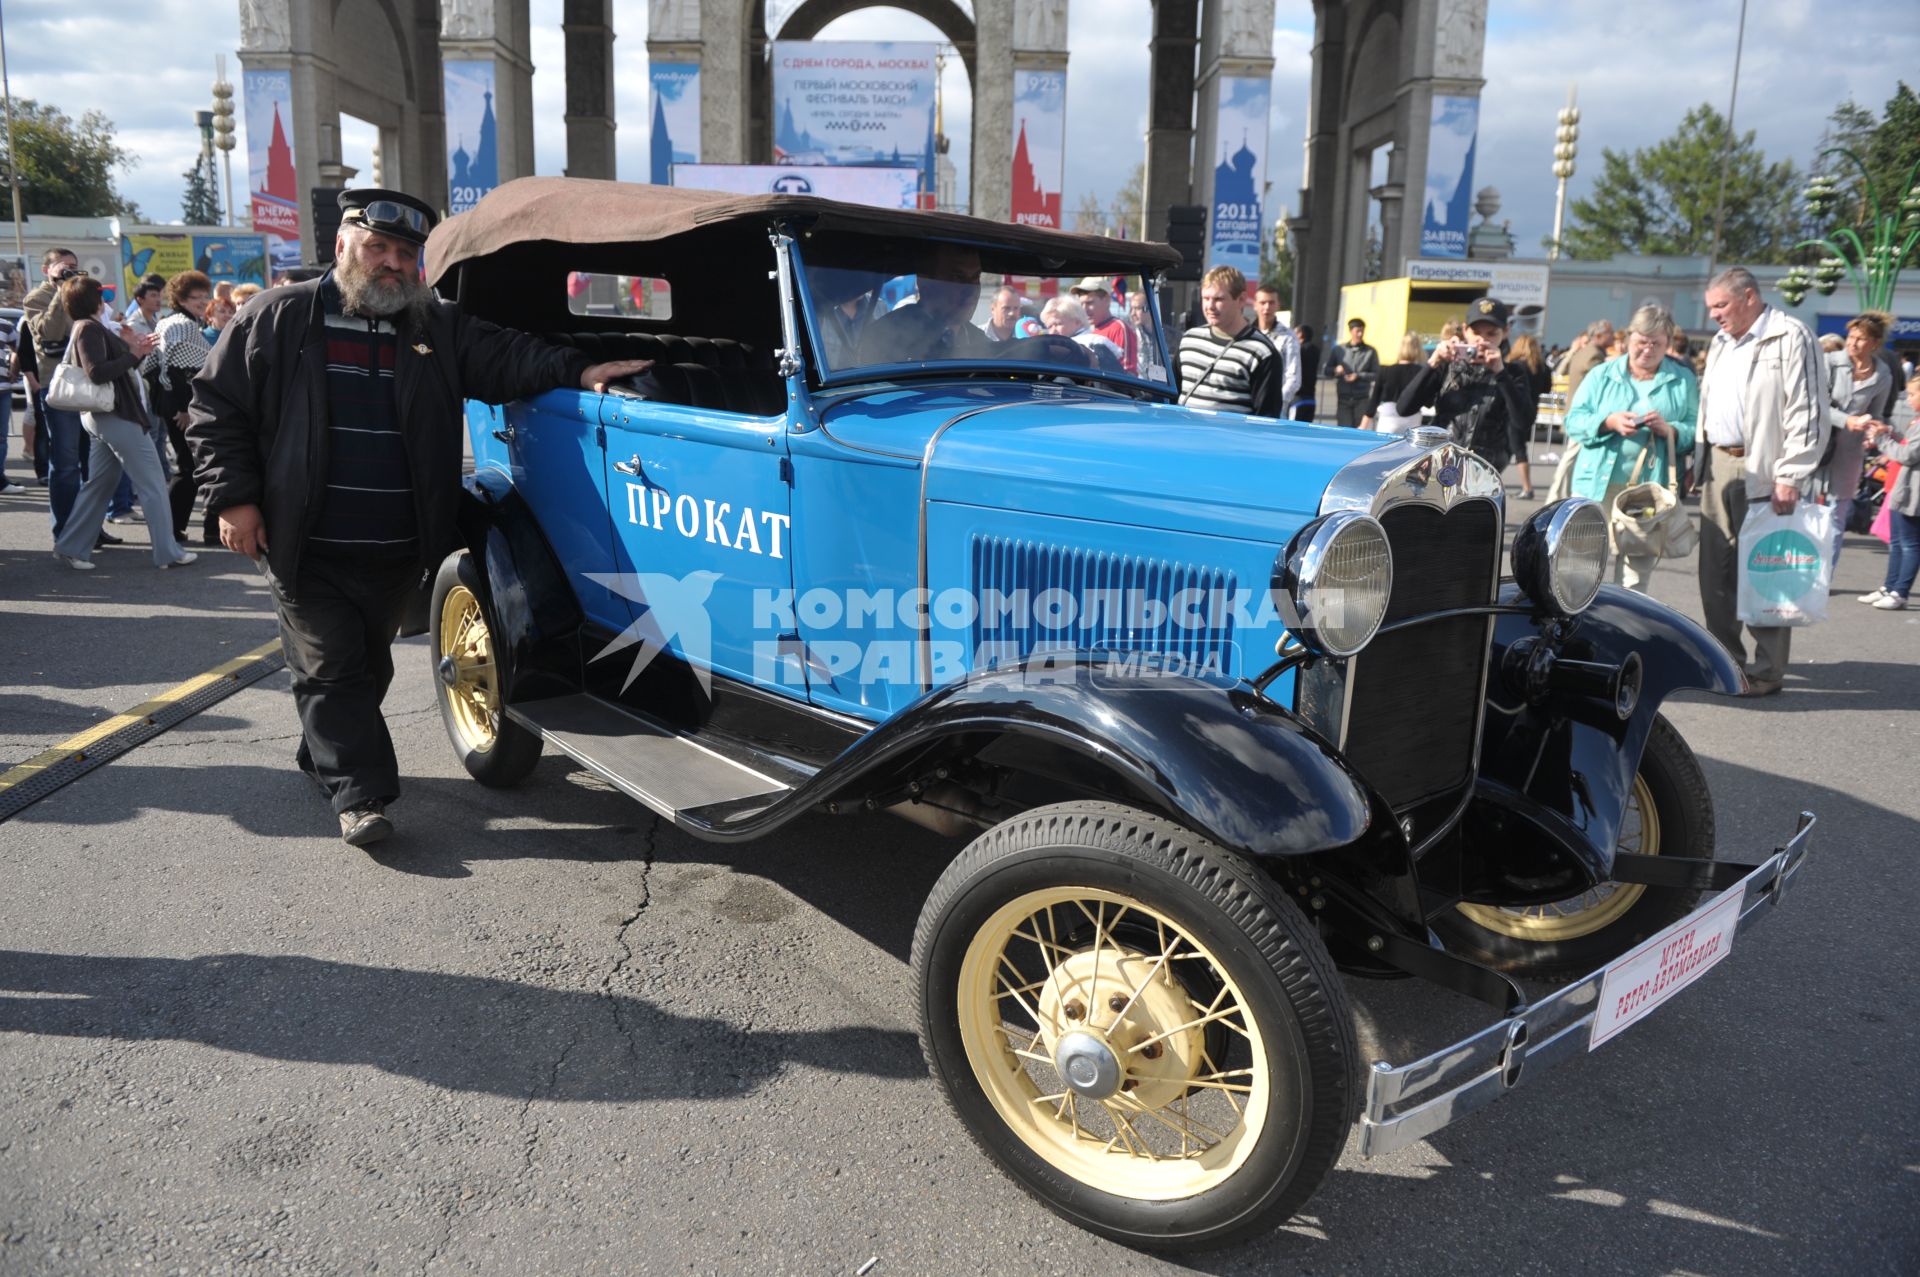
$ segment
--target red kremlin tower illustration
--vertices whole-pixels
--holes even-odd
[[[1012,166],[1011,212],[1013,222],[1057,228],[1061,227],[1061,192],[1045,192],[1039,185],[1029,154],[1024,118],[1020,125]]]

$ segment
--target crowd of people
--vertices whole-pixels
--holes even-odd
[[[109,286],[89,275],[71,250],[55,247],[42,256],[42,282],[24,297],[22,318],[5,353],[13,380],[25,386],[28,413],[23,422],[23,452],[37,483],[47,489],[51,538],[59,561],[76,570],[93,570],[95,550],[126,542],[108,526],[146,523],[155,565],[167,569],[193,563],[199,556],[189,545],[188,529],[197,490],[184,430],[192,378],[241,307],[263,289],[258,283],[216,283],[197,269],[167,277],[153,273],[139,280],[123,310],[108,302]],[[47,389],[62,362],[76,366],[91,384],[112,387],[111,402],[94,411],[77,411],[48,404]],[[219,543],[210,518],[199,538],[206,546]],[[24,489],[0,474],[0,495]]]

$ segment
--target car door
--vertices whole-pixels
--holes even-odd
[[[627,659],[641,659],[649,640],[695,666],[804,700],[805,682],[776,675],[797,663],[782,653],[795,641],[780,618],[792,608],[791,485],[785,421],[708,408],[607,396],[600,407],[606,442],[606,503],[613,521],[611,587],[625,598],[640,643]]]

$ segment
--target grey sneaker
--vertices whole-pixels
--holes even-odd
[[[54,557],[57,561],[74,570],[88,571],[95,570],[96,565],[89,560],[68,556],[55,550]]]
[[[193,552],[183,550],[179,558],[157,565],[163,570],[190,565],[198,561],[199,555]]]
[[[351,846],[360,847],[385,839],[393,832],[392,822],[384,814],[384,804],[377,802],[367,802],[339,814],[339,821],[342,839]]]

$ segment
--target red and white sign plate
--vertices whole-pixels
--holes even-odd
[[[1733,891],[1717,904],[1678,922],[1610,964],[1602,982],[1589,1043],[1590,1051],[1626,1029],[1700,977],[1729,953],[1738,925],[1745,891]]]

